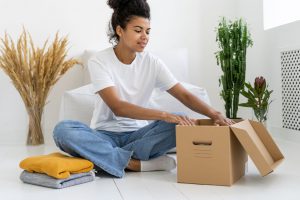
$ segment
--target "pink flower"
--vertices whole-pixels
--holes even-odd
[[[254,87],[255,91],[259,94],[262,94],[260,93],[264,92],[266,85],[266,81],[264,77],[260,76],[261,77],[257,77],[255,78]]]

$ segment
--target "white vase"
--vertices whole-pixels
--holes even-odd
[[[257,121],[261,123],[266,127],[264,128],[268,128],[268,121],[268,117],[266,117],[267,119],[262,121],[259,121],[259,119],[257,119],[254,113],[254,111],[252,111],[252,120]]]

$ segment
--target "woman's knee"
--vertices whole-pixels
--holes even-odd
[[[175,123],[171,123],[164,121],[160,120],[162,121],[158,121],[158,125],[161,129],[166,130],[170,130],[170,131],[175,133],[176,127],[177,124]]]
[[[75,129],[85,125],[80,122],[71,120],[62,120],[64,121],[60,121],[55,127],[53,132],[53,136],[55,140],[61,140],[66,138],[71,135],[73,135],[73,133]]]
[[[157,122],[160,124],[158,125],[165,129],[169,129],[171,134],[175,134],[176,130],[176,125],[178,124],[174,123],[171,123],[164,121],[161,120]],[[186,114],[182,112],[173,112],[171,113],[179,116],[186,116]]]

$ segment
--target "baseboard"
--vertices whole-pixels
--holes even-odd
[[[289,141],[294,142],[300,143],[300,131],[298,131],[290,129],[283,128],[271,126],[272,127],[268,127],[268,129],[273,137],[280,139]]]

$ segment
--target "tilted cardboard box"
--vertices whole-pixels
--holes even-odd
[[[197,120],[197,126],[176,126],[177,164],[177,181],[184,183],[209,184],[216,185],[231,185],[245,174],[245,164],[247,160],[247,152],[263,176],[271,172],[284,158],[280,151],[268,132],[263,125],[255,121],[245,120],[230,126],[214,126],[212,120],[208,119]]]

